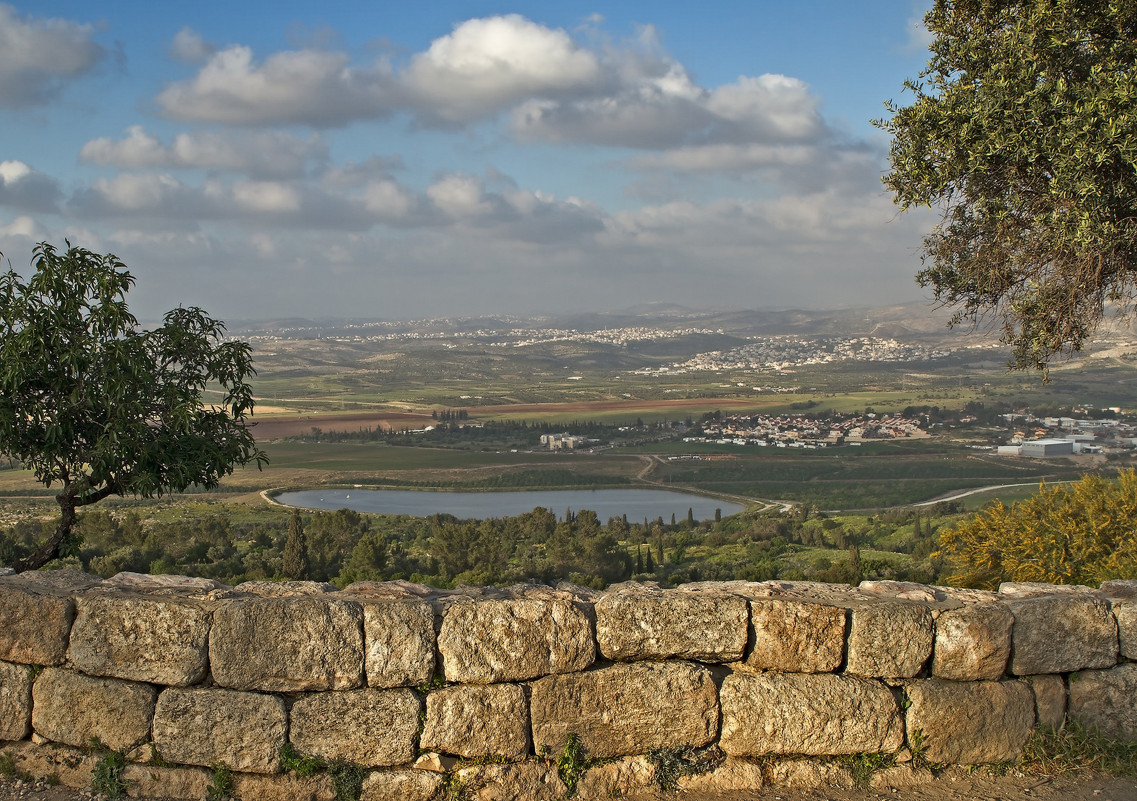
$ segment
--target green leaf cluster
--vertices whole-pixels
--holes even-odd
[[[891,117],[876,123],[892,136],[890,173],[883,179],[901,208],[928,207],[943,211],[943,219],[924,240],[920,284],[933,290],[937,301],[958,308],[954,323],[993,315],[1000,322],[1018,367],[1044,368],[1053,357],[1078,351],[1112,304],[1132,310],[1137,264],[1137,4],[1123,0],[936,0],[924,22],[934,37],[927,69],[905,86],[915,98],[909,106],[887,103]]]
[[[39,551],[15,567],[31,569],[78,548],[69,540],[76,509],[115,494],[151,497],[196,486],[211,489],[238,465],[267,462],[244,421],[255,407],[248,378],[255,374],[249,344],[224,339],[225,326],[196,307],[180,307],[167,313],[161,326],[143,331],[124,300],[135,279],[115,256],[97,254],[71,245],[62,253],[45,241],[33,250],[34,273],[26,284],[12,268],[0,276],[0,453],[21,460],[46,487],[59,486],[60,526]]]

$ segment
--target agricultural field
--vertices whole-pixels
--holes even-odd
[[[690,491],[743,504],[748,511],[716,521],[607,521],[537,516],[481,522],[324,512],[303,513],[314,539],[311,577],[342,582],[362,578],[403,578],[441,585],[565,579],[596,585],[632,577],[672,583],[703,578],[804,578],[845,582],[865,577],[937,579],[936,532],[995,498],[1007,501],[1028,497],[1040,484],[1073,481],[1090,471],[1110,476],[1134,462],[1127,453],[1045,459],[996,458],[991,449],[1015,431],[995,413],[1028,410],[1038,415],[1137,409],[1137,340],[1121,332],[1080,359],[1056,366],[1046,384],[1039,375],[1006,372],[1006,356],[987,338],[948,333],[922,310],[893,309],[859,315],[710,315],[567,322],[433,321],[429,325],[253,328],[247,331],[257,362],[255,436],[271,460],[265,469],[239,468],[214,491],[150,499],[110,499],[88,513],[84,546],[75,565],[102,573],[130,569],[210,575],[223,581],[281,577],[281,555],[291,513],[268,499],[277,490],[328,487],[470,490],[631,487]],[[889,414],[914,408],[952,411],[929,435],[811,450],[684,441],[706,415]],[[50,493],[16,465],[0,468],[0,560],[24,547],[55,511]],[[909,354],[894,360],[829,359],[826,349],[858,347],[870,345]],[[570,433],[593,440],[588,446],[554,453],[538,445],[541,433]],[[759,346],[786,354],[776,365],[730,361]],[[979,418],[961,424],[964,409],[980,410]]]

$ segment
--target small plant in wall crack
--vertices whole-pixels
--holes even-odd
[[[292,744],[286,742],[279,751],[282,768],[300,777],[309,777],[325,772],[332,781],[336,794],[336,801],[358,801],[362,791],[362,786],[368,772],[363,766],[344,760],[337,759],[330,762],[318,756],[304,754],[296,749]]]
[[[108,799],[117,799],[122,797],[125,793],[127,785],[123,775],[126,767],[125,757],[122,753],[108,748],[96,738],[91,738],[89,749],[92,754],[100,755],[100,759],[96,763],[92,773],[91,788],[97,793]]]
[[[327,772],[333,783],[336,793],[336,801],[359,801],[364,781],[369,773],[363,766],[343,760],[334,760],[327,766]]]
[[[280,748],[279,757],[284,770],[294,773],[300,777],[308,777],[324,771],[327,767],[327,763],[321,758],[315,756],[303,754],[296,750],[292,743],[287,742]]]
[[[562,750],[556,761],[557,772],[568,791],[569,798],[575,795],[577,785],[590,764],[585,751],[577,735],[570,732],[567,736]]]
[[[837,761],[851,773],[855,786],[862,789],[868,788],[873,772],[894,766],[896,762],[896,755],[887,753],[862,753],[840,757]]]
[[[207,790],[206,801],[224,801],[235,798],[235,782],[230,768],[223,763],[212,763],[211,768],[212,772],[210,785]]]
[[[725,755],[718,747],[697,748],[687,747],[662,747],[649,750],[647,757],[655,768],[656,781],[662,791],[671,792],[678,790],[678,783],[681,778],[710,772],[717,768],[725,759]]]

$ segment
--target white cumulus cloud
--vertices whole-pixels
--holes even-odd
[[[19,160],[7,160],[0,162],[0,205],[16,209],[23,212],[42,212],[55,210],[62,193],[56,181]]]
[[[602,76],[601,64],[596,55],[576,43],[568,33],[543,26],[515,14],[465,21],[448,35],[435,40],[426,51],[415,56],[403,78],[413,102],[425,114],[450,122],[464,122],[479,118],[528,98],[575,94],[594,86]]]
[[[178,120],[247,125],[305,124],[315,128],[340,127],[354,121],[382,116],[397,105],[397,89],[389,68],[383,61],[367,67],[352,67],[345,53],[311,49],[287,51],[274,54],[260,63],[254,61],[252,49],[241,46],[233,46],[214,53],[193,79],[168,85],[157,97],[157,102],[167,117]]]
[[[188,27],[182,27],[174,37],[169,48],[169,54],[176,60],[191,64],[199,64],[204,62],[216,52],[216,47],[204,40],[199,33]]]
[[[317,134],[304,138],[281,132],[270,131],[245,133],[200,131],[178,134],[168,146],[141,126],[131,126],[123,139],[98,138],[85,143],[80,152],[80,159],[100,165],[131,169],[142,168],[198,168],[239,172],[261,177],[298,177],[304,174],[309,165],[325,163],[328,157],[328,148]]]
[[[56,18],[21,16],[13,6],[0,3],[0,106],[18,107],[43,104],[55,97],[66,83],[91,71],[105,56],[105,49],[94,41],[92,26]]]

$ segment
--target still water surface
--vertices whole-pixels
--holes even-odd
[[[690,508],[696,520],[713,519],[716,509],[720,509],[724,517],[744,510],[742,505],[676,491],[637,489],[568,490],[492,492],[453,492],[401,490],[325,489],[281,493],[274,499],[284,505],[323,510],[352,509],[359,512],[408,515],[424,517],[436,513],[450,514],[461,519],[485,519],[519,515],[539,507],[549,509],[562,518],[567,508],[575,512],[586,509],[595,511],[601,522],[606,522],[609,517],[627,515],[630,522],[661,517],[668,521],[673,513],[677,520],[685,519]]]

